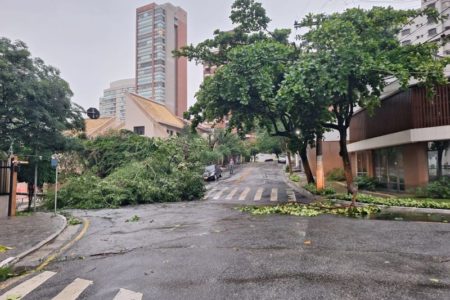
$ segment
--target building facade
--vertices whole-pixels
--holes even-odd
[[[356,112],[351,122],[348,149],[352,156],[353,171],[355,175],[366,175],[377,178],[381,185],[388,189],[400,191],[414,188],[425,185],[430,181],[442,176],[450,176],[450,85],[438,87],[434,99],[427,99],[425,87],[412,86],[406,91],[399,90],[384,97],[381,101],[381,106],[371,114],[366,109]]]
[[[136,9],[136,91],[139,95],[165,105],[173,114],[181,117],[187,109],[187,58],[173,58],[172,51],[187,45],[187,14],[181,7],[176,7],[169,3],[160,5],[153,3]]]
[[[415,44],[428,42],[439,41],[443,35],[447,35],[450,34],[450,0],[421,0],[421,5],[422,9],[428,8],[435,8],[441,17],[445,18],[436,22],[434,20],[425,16],[420,16],[412,20],[411,24],[403,28],[399,35],[399,39],[403,46],[404,45]],[[450,43],[440,48],[438,55],[450,55]]]
[[[114,117],[120,120],[125,120],[125,94],[128,93],[135,92],[135,78],[131,79],[126,79],[112,82],[109,88],[104,90],[103,97],[100,98],[99,105],[100,117]]]

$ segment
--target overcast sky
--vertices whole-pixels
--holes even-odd
[[[68,81],[74,94],[73,100],[85,107],[98,107],[98,100],[111,81],[134,77],[135,31],[135,9],[153,1],[137,0],[0,0],[0,36],[15,40],[19,39],[25,41],[33,56],[40,57],[47,63],[60,69],[63,78]],[[292,28],[295,20],[299,20],[308,13],[341,11],[346,8],[358,6],[366,8],[376,5],[391,5],[397,8],[420,8],[420,0],[275,0],[262,0],[263,5],[272,21],[271,28]],[[195,44],[211,37],[215,29],[231,29],[231,24],[228,18],[233,0],[170,0],[172,4],[182,7],[188,14],[188,43]],[[202,68],[190,62],[188,73],[188,101],[190,105],[195,102],[194,96],[202,80]]]

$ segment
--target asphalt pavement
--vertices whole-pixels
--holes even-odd
[[[436,223],[366,220],[324,215],[313,218],[275,215],[265,216],[252,216],[234,209],[241,205],[275,204],[292,201],[305,202],[310,200],[290,189],[284,181],[282,166],[275,163],[255,163],[241,168],[232,176],[209,184],[206,199],[200,201],[139,206],[113,210],[73,211],[74,215],[87,218],[91,224],[85,236],[61,257],[47,267],[44,273],[33,274],[18,283],[17,289],[26,290],[32,276],[40,276],[33,281],[40,283],[32,288],[24,299],[50,299],[65,291],[65,299],[206,299],[450,299],[450,224]]]

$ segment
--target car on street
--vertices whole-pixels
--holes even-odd
[[[286,163],[286,157],[284,156],[279,156],[278,159],[278,163]]]
[[[222,171],[219,165],[208,165],[210,166],[206,166],[204,171],[203,176],[204,180],[208,181],[209,180],[218,180],[221,176],[222,178]]]

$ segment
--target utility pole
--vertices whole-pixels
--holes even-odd
[[[58,158],[56,154],[54,154],[53,156],[52,154],[51,165],[51,166],[55,168],[55,191],[54,208],[54,212],[56,216],[57,208],[57,202],[58,184]]]

